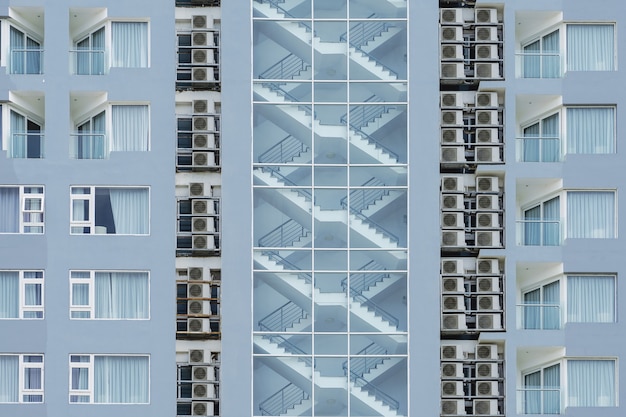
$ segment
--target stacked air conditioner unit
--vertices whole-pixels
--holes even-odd
[[[441,213],[441,228],[446,229],[464,229],[465,227],[464,216],[464,212],[446,212]]]
[[[441,163],[448,164],[465,163],[466,160],[465,155],[465,148],[462,146],[441,146]]]
[[[444,175],[441,179],[441,189],[442,193],[464,193],[465,189],[464,178],[462,175]]]
[[[465,71],[464,64],[455,62],[450,63],[443,62],[441,65],[441,73],[440,75],[442,79],[465,79]]]
[[[465,359],[465,353],[464,353],[461,345],[449,344],[451,345],[441,345],[441,361],[457,361]]]
[[[459,362],[442,362],[441,367],[441,378],[445,380],[446,379],[456,379],[464,377],[463,367],[463,363]]]
[[[500,152],[500,146],[476,146],[474,152],[475,158],[475,162],[480,163],[497,163],[502,162],[502,158]]]
[[[456,314],[442,314],[441,323],[441,331],[463,331],[467,330],[466,317],[465,313],[458,313]]]
[[[485,127],[498,126],[499,122],[498,111],[494,110],[476,109],[476,118],[475,118],[477,126]]]
[[[200,267],[189,267],[187,273],[187,279],[190,281],[203,281],[204,279],[204,268]]]
[[[476,373],[476,377],[480,379],[487,379],[498,378],[500,377],[498,367],[498,363],[494,362],[478,362],[475,367]]]
[[[475,41],[478,43],[489,43],[498,42],[498,32],[497,27],[481,26],[477,26],[474,33],[475,35]]]
[[[466,246],[465,236],[465,232],[462,230],[442,230],[441,247],[452,247],[457,248]]]
[[[476,215],[476,228],[481,229],[497,229],[501,227],[498,213],[482,213],[478,212]]]
[[[464,395],[463,381],[441,381],[441,395],[443,398],[452,397],[463,397]]]
[[[499,414],[498,409],[498,401],[495,399],[475,399],[473,402],[473,415],[483,415],[490,416]]]
[[[187,288],[188,298],[192,299],[199,298],[210,298],[211,294],[211,290],[209,285],[201,282],[189,282]]]
[[[193,298],[188,301],[187,306],[188,315],[193,316],[202,316],[210,314],[211,310],[210,307],[210,303],[211,302]],[[205,290],[194,287],[194,292],[199,292],[203,295],[205,295]],[[201,286],[203,284],[192,284],[197,286]],[[207,292],[211,291],[209,289]]]
[[[213,218],[205,217],[192,217],[191,224],[192,222],[192,233],[210,233],[215,232],[215,222]]]
[[[480,127],[482,128],[477,128],[475,134],[476,142],[478,145],[483,144],[500,143],[501,141],[498,132],[498,128],[488,128]]]
[[[495,92],[481,92],[476,92],[475,99],[475,106],[477,109],[490,108],[496,108],[496,110],[499,105],[498,100],[498,94]]]
[[[488,211],[501,210],[500,200],[498,195],[492,194],[493,195],[485,194],[478,194],[476,197],[476,209],[482,211]]]
[[[196,197],[205,196],[205,187],[204,183],[192,182],[194,183],[189,183],[189,195],[192,197]]]
[[[475,346],[475,359],[481,361],[485,360],[490,361],[498,359],[498,346],[495,344],[479,344]]]
[[[465,311],[465,299],[463,295],[442,295],[442,303],[441,307],[443,312],[447,313],[448,312],[452,312]]]
[[[441,199],[441,207],[443,211],[452,210],[459,211],[465,209],[464,200],[464,194],[442,194]]]
[[[464,108],[463,95],[461,92],[442,92],[440,96],[440,106],[442,109],[449,108]]]
[[[501,314],[497,313],[491,314],[476,314],[476,330],[502,330]]]
[[[476,270],[477,274],[500,274],[499,260],[494,258],[478,258],[476,261]]]
[[[442,284],[441,282],[442,288],[441,287],[442,293],[456,293],[465,291],[464,284],[464,278],[460,277],[446,277],[448,276],[442,278]]]
[[[211,235],[199,234],[192,234],[192,250],[213,250],[216,248],[215,241],[215,236]]]
[[[501,309],[500,300],[498,295],[478,295],[477,298],[477,307],[478,311],[500,311]]]
[[[474,245],[479,248],[489,248],[502,247],[502,244],[499,230],[491,231],[484,231],[476,231],[474,237]]]
[[[464,42],[463,31],[463,26],[442,26],[440,32],[440,41],[443,43],[460,43]]]
[[[495,61],[500,60],[499,53],[499,49],[498,45],[494,44],[477,44],[474,46],[475,60],[478,61]]]
[[[440,11],[440,23],[442,26],[447,25],[463,25],[465,21],[464,16],[464,10],[460,8],[441,8]]]
[[[500,288],[499,277],[491,276],[488,277],[478,276],[476,280],[476,291],[479,293],[485,293],[500,292]]]
[[[192,386],[192,400],[198,400],[215,399],[215,387],[213,384],[199,383],[193,383]]]
[[[214,406],[214,402],[200,401],[192,401],[192,416],[215,416]]]
[[[497,9],[477,8],[474,11],[475,15],[474,20],[475,25],[498,25],[498,16]]]
[[[215,214],[215,204],[214,200],[208,199],[191,199],[192,209],[192,214],[195,216],[206,216]]]
[[[441,405],[441,416],[453,416],[464,415],[466,414],[465,407],[465,401],[462,399],[445,399],[447,400],[442,400]]]
[[[501,79],[502,77],[500,70],[500,66],[499,63],[476,63],[474,67],[474,78],[479,79]]]
[[[478,380],[476,383],[476,395],[479,397],[496,397],[499,395],[498,382],[496,381],[489,381]]]
[[[461,275],[465,274],[464,259],[443,259],[441,262],[441,275]]]
[[[441,145],[464,145],[463,129],[461,128],[441,128]]]
[[[476,193],[498,193],[500,190],[499,185],[499,181],[498,177],[476,177],[475,183],[476,187]]]
[[[463,50],[463,44],[441,44],[440,57],[442,61],[463,61],[464,57]]]

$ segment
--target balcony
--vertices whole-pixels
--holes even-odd
[[[517,389],[518,395],[518,409],[520,414],[543,414],[561,414],[561,387],[549,388],[542,388],[527,387]]]
[[[548,136],[544,135],[540,136],[532,136],[526,135],[522,137],[516,137],[516,153],[518,162],[561,162],[563,159],[563,155],[561,151],[562,139],[557,136]]]
[[[101,75],[105,74],[105,70],[108,66],[106,63],[106,54],[104,49],[88,49],[79,48],[77,49],[70,50],[71,66],[71,73],[77,75]]]
[[[43,74],[43,49],[40,49],[38,44],[34,44],[34,46],[30,46],[30,38],[28,48],[10,48],[10,63],[9,72],[12,74]]]
[[[561,311],[561,306],[556,304],[528,303],[516,305],[518,309],[517,313],[520,321],[520,328],[524,329],[543,330],[557,330],[563,328],[563,321]]]
[[[563,238],[564,232],[563,230],[564,220],[550,220],[528,219],[526,220],[516,220],[516,226],[517,246],[559,246],[563,244]]]
[[[516,73],[519,78],[562,78],[564,75],[564,56],[559,51],[553,52],[541,52],[519,51],[515,53],[516,59]]]
[[[71,134],[71,150],[70,157],[76,159],[103,159],[108,158],[109,153],[107,143],[107,137],[105,133],[92,133],[76,132]]]

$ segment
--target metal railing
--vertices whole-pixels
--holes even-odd
[[[384,145],[378,140],[371,136],[365,132],[359,126],[352,124],[354,123],[349,123],[350,128],[356,133],[364,139],[370,144],[388,154],[389,156],[399,162],[399,155]],[[342,123],[347,124],[343,120]]]
[[[365,390],[370,394],[393,410],[397,410],[399,407],[399,402],[389,395],[381,390],[377,387],[356,373],[350,370],[350,378],[356,387],[361,388]]]
[[[518,409],[520,414],[562,414],[561,405],[561,387],[556,387],[554,388],[518,388]]]
[[[283,332],[301,320],[308,317],[307,313],[300,307],[291,300],[273,311],[259,321],[258,324],[261,331],[266,331]]]
[[[558,246],[562,244],[563,234],[562,228],[564,223],[560,220],[536,220],[516,220],[517,232],[517,245],[524,246]]]
[[[393,243],[398,245],[399,238],[394,234],[382,226],[352,207],[350,207],[350,213],[361,220],[368,224],[372,226],[376,229]]]
[[[8,158],[43,158],[44,154],[44,134],[40,131],[28,131],[30,132],[18,133],[11,133],[11,142],[9,146]]]
[[[71,134],[72,146],[72,153],[70,156],[75,159],[104,159],[108,157],[108,153],[106,137],[104,133],[76,132]]]
[[[291,53],[267,69],[258,76],[259,79],[293,79],[298,76],[303,72],[308,70],[311,67],[303,59]]]
[[[515,53],[518,78],[561,78],[564,74],[564,55],[559,52],[529,52],[519,51]]]
[[[258,160],[259,163],[287,163],[291,162],[302,154],[309,151],[309,147],[298,139],[290,135],[287,136],[279,142],[271,147],[266,151],[259,155]]]
[[[44,50],[37,48],[12,48],[10,51],[10,74],[43,74],[43,56]]]
[[[285,414],[289,409],[294,407],[309,399],[309,395],[304,391],[292,383],[289,383],[273,395],[262,401],[259,405],[259,410],[262,416],[277,416]]]
[[[386,358],[382,357],[352,357],[350,360],[350,370],[361,377],[384,362]],[[354,355],[387,355],[388,351],[383,347],[373,342],[372,343],[359,351]],[[344,361],[342,366],[345,374],[347,375],[348,361]]]
[[[366,21],[360,22],[350,27],[349,35],[350,37],[351,45],[360,48],[367,45],[371,41],[380,36],[394,26],[391,23],[374,20],[375,21]],[[348,38],[348,31],[339,36],[341,41],[346,42]],[[367,19],[373,19],[377,18],[375,12],[367,17]]]
[[[294,243],[304,237],[307,237],[311,232],[294,220],[290,219],[269,232],[265,235],[259,238],[258,245],[261,247],[288,247],[293,246]]]
[[[563,158],[561,147],[561,138],[557,136],[524,136],[516,138],[517,148],[517,160],[520,162],[560,162]]]
[[[267,256],[271,260],[281,265],[287,270],[300,271],[301,269],[296,265],[288,261],[280,255],[278,251],[263,251],[261,255]],[[303,279],[306,283],[311,284],[312,280],[311,274],[302,272],[297,274],[298,278]]]
[[[517,304],[519,317],[521,318],[521,328],[526,329],[533,329],[550,330],[561,329],[563,324],[560,305],[556,304],[526,303],[524,304]]]
[[[350,207],[360,213],[368,208],[377,201],[381,199],[385,196],[389,195],[389,190],[382,188],[365,188],[361,189],[356,189],[350,192],[349,196],[350,198]],[[387,186],[377,178],[373,177],[360,186],[365,187],[383,187]],[[348,203],[348,197],[343,197],[340,202],[342,207],[346,208]]]
[[[79,75],[101,75],[105,74],[105,60],[106,58],[105,51],[101,49],[75,49],[70,50],[72,74]]]
[[[350,284],[351,288],[360,294],[368,290],[373,286],[382,281],[390,276],[388,273],[359,273],[359,274],[350,274]],[[358,270],[379,270],[384,268],[381,265],[372,260],[362,268]],[[347,278],[345,278],[340,282],[344,291],[347,289]]]
[[[280,181],[289,186],[298,187],[299,185],[289,179],[285,176],[280,173],[278,168],[273,167],[269,167],[261,167],[261,170],[265,172],[270,172],[270,176],[271,175]],[[294,188],[291,190],[296,192],[303,197],[308,201],[312,201],[313,199],[311,192],[305,189],[301,188]]]
[[[298,17],[293,15],[281,6],[280,7],[279,3],[284,3],[284,0],[254,0],[260,4],[267,3],[272,7],[276,9],[285,16],[293,19],[297,19]],[[307,24],[301,21],[297,21],[298,25],[304,28],[309,32],[313,32],[312,31],[311,27]]]
[[[389,322],[393,327],[397,328],[399,324],[399,320],[394,316],[390,313],[385,310],[370,299],[366,297],[354,289],[350,289],[350,294],[353,300],[358,302],[369,310],[373,311],[374,315],[381,317],[385,321]]]

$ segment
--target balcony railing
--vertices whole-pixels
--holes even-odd
[[[561,387],[549,388],[536,388],[528,387],[518,389],[518,409],[520,414],[539,414],[543,415],[548,414],[561,414]]]
[[[551,304],[527,303],[527,304],[518,304],[518,314],[521,319],[521,328],[525,329],[554,330],[561,329],[563,325],[560,305]]]
[[[12,138],[9,147],[8,157],[12,158],[35,158],[33,159],[43,158],[44,154],[44,134],[40,131],[31,131],[23,133],[11,133]]]
[[[10,74],[43,74],[43,49],[26,48],[22,49],[11,49],[10,54]]]
[[[564,223],[562,220],[517,220],[517,245],[522,246],[558,246],[562,245],[563,237],[563,230],[562,230]]]
[[[105,74],[106,64],[106,58],[105,51],[100,49],[96,50],[92,49],[76,49],[74,50],[70,50],[71,66],[71,70],[72,74],[81,75],[101,75]]]
[[[106,136],[104,133],[77,132],[71,134],[71,146],[70,157],[76,159],[104,159],[108,157],[108,150]]]
[[[530,52],[518,51],[516,54],[516,73],[519,78],[561,78],[564,74],[564,56],[559,52]]]
[[[516,138],[516,145],[517,162],[558,162],[562,161],[563,157],[561,149],[561,138],[557,136],[525,136]]]

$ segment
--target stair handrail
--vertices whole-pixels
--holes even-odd
[[[264,171],[269,171],[271,175],[288,185],[296,187],[300,186],[285,176],[281,174],[277,168],[268,166],[260,168]],[[292,190],[304,197],[310,201],[313,199],[312,194],[308,191],[304,189],[300,188],[296,188]]]
[[[283,332],[294,325],[297,322],[308,317],[307,312],[296,304],[291,301],[289,301],[276,309],[258,321],[258,326],[261,331]]]
[[[365,127],[370,123],[393,110],[397,109],[395,105],[378,104],[374,105],[362,104],[353,106],[351,110],[340,118],[340,121],[345,125],[348,121],[348,115],[350,119],[350,124],[361,128]],[[378,95],[373,95],[362,102],[364,103],[385,103]]]
[[[309,69],[310,65],[306,63],[303,59],[292,53],[290,53],[282,59],[268,68],[257,77],[260,79],[290,79],[292,80],[301,73]]]
[[[375,315],[379,316],[384,320],[388,322],[392,325],[397,328],[399,324],[399,319],[394,316],[390,313],[385,310],[373,301],[357,291],[351,287],[350,294],[353,299],[361,304],[361,305],[373,310]]]
[[[363,46],[373,39],[389,29],[389,28],[394,26],[387,22],[382,22],[378,20],[372,21],[363,21],[356,24],[350,28],[350,38],[356,45]],[[348,38],[348,31],[347,31],[340,35],[340,40],[346,42]],[[373,13],[365,18],[367,19],[375,19],[379,16]],[[357,42],[354,34],[360,31],[361,37],[358,39],[362,42]],[[371,35],[375,33],[375,37]],[[365,39],[370,39],[366,41]]]
[[[287,17],[289,17],[293,19],[297,19],[299,18],[295,16],[290,13],[285,9],[282,7],[278,5],[278,1],[276,0],[254,0],[260,3],[266,3],[270,4],[270,6],[275,8],[278,10]],[[311,27],[305,23],[301,21],[296,22],[301,26],[304,27],[310,32],[312,31]],[[281,1],[282,4],[285,1]]]
[[[282,88],[279,83],[273,82],[269,82],[267,83],[263,83],[268,85],[270,90],[275,92],[280,95],[290,100],[286,104],[291,104],[296,105],[299,109],[303,111],[308,115],[312,115],[316,118],[316,113],[314,113],[310,105],[300,104],[295,104],[299,102],[299,99],[288,92]]]
[[[296,355],[309,355],[307,356],[297,356],[298,361],[305,363],[308,367],[312,367],[313,362],[310,356],[310,353],[308,354],[304,351],[292,343],[288,341],[285,337],[278,335],[265,335],[262,337],[284,349],[288,353]],[[277,339],[279,342],[274,341]]]
[[[354,274],[350,274],[350,286],[360,293],[367,291],[371,286],[389,277],[390,273],[382,272],[377,274],[364,273]],[[385,268],[373,260],[372,260],[357,270],[362,271],[381,270]],[[343,290],[346,291],[347,287],[348,277],[341,279],[341,285]],[[355,281],[359,280],[361,277],[361,283],[357,285],[354,285]]]
[[[395,244],[399,243],[399,238],[394,234],[379,224],[374,221],[369,217],[363,214],[350,206],[349,211],[356,217],[373,226]]]
[[[355,189],[350,192],[350,203],[351,207],[356,209],[360,212],[365,210],[376,201],[389,194],[389,190],[378,188],[358,188],[360,189]],[[384,187],[387,185],[376,177],[372,177],[359,187]],[[341,198],[340,203],[343,208],[347,207],[348,196]],[[362,205],[355,205],[354,202],[361,199]],[[360,198],[356,196],[361,195]]]
[[[366,133],[359,127],[350,123],[349,125],[352,130],[356,133],[361,136],[376,147],[381,149],[388,154],[397,161],[399,161],[399,155],[386,146],[381,143],[370,135]],[[341,122],[344,123],[346,122]]]
[[[262,416],[273,416],[285,414],[287,410],[296,406],[309,399],[309,394],[292,383],[289,383],[274,394],[262,401],[259,405],[259,410]]]
[[[388,406],[393,410],[397,410],[399,407],[399,402],[389,395],[381,390],[370,382],[356,373],[351,370],[350,372],[351,376],[351,379],[357,387],[364,388],[368,392],[372,394],[378,400],[379,400]]]
[[[262,251],[262,255],[266,256],[270,259],[284,266],[290,267],[292,270],[296,270],[298,271],[302,269],[288,261],[283,257],[278,254],[278,251]],[[298,273],[298,277],[303,280],[309,284],[312,282],[312,276],[308,273],[302,272]]]
[[[350,369],[362,377],[371,370],[384,362],[386,358],[380,357],[356,357],[362,355],[387,355],[388,351],[383,347],[373,342],[368,345],[351,357],[350,362]],[[344,361],[342,365],[345,375],[347,375],[348,361]],[[363,370],[359,373],[354,369]],[[356,367],[355,364],[359,364]]]
[[[291,218],[258,239],[258,243],[259,247],[281,247],[293,246],[294,243],[300,239],[309,235],[310,231]]]
[[[258,156],[258,163],[288,163],[292,161],[303,153],[308,152],[310,148],[305,144],[293,136],[292,135],[288,135],[280,141]]]

